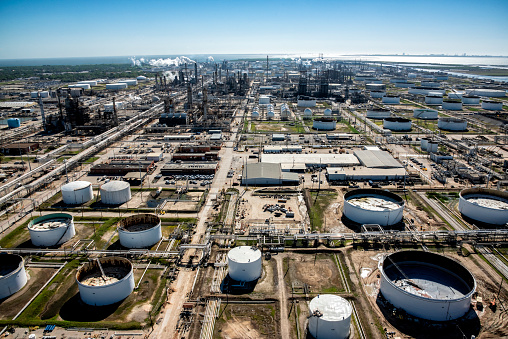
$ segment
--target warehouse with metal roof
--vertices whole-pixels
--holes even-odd
[[[263,163],[286,164],[304,164],[308,167],[316,166],[325,167],[343,167],[360,165],[358,158],[352,154],[332,154],[328,153],[298,154],[275,154],[265,153],[260,156]]]
[[[289,172],[282,172],[281,164],[277,163],[248,163],[244,168],[242,174],[242,185],[264,186],[273,185],[299,185],[299,177],[297,173]]]
[[[359,150],[354,152],[354,154],[358,159],[363,166],[370,168],[402,168],[403,166],[396,160],[391,156],[391,154],[385,151],[371,150]]]

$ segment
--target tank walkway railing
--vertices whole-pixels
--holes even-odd
[[[140,250],[82,250],[54,249],[25,248],[1,248],[0,251],[3,252],[15,254],[32,255],[42,255],[46,254],[63,255],[105,255],[134,256],[164,257],[174,256],[179,256],[181,252],[177,251],[162,251]]]

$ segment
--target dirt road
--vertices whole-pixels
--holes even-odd
[[[285,285],[284,279],[283,260],[282,256],[279,255],[274,257],[277,265],[278,287],[279,294],[280,308],[280,322],[281,338],[290,338],[290,327],[288,318],[286,290]]]

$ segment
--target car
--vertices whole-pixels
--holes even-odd
[[[169,185],[170,183],[169,179],[168,181],[167,179],[165,182],[166,185]]]
[[[162,174],[158,174],[154,177],[158,179],[162,177]]]

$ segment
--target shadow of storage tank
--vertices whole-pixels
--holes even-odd
[[[76,279],[82,301],[88,305],[97,306],[101,306],[113,304],[123,300],[131,294],[135,286],[134,282],[133,269],[132,263],[127,259],[119,257],[103,257],[105,258],[96,259],[85,264],[79,269],[76,275]]]
[[[123,219],[118,223],[119,240],[121,245],[128,248],[143,248],[152,246],[162,239],[161,226],[161,221],[158,216],[151,214],[138,214],[136,215],[130,216]]]
[[[24,266],[24,260],[21,256],[17,255],[4,253],[0,253],[0,300],[6,298],[15,293],[24,287],[27,282],[27,277],[26,272]]]
[[[54,246],[64,243],[72,238],[75,234],[75,229],[72,215],[65,213],[52,213],[54,214],[45,215],[37,218],[29,222],[28,227],[29,232],[32,244],[35,246],[43,247]]]
[[[227,256],[229,275],[231,279],[244,282],[251,282],[261,277],[262,269],[262,257],[261,252],[258,248],[247,246],[240,246],[234,248],[229,251]]]

